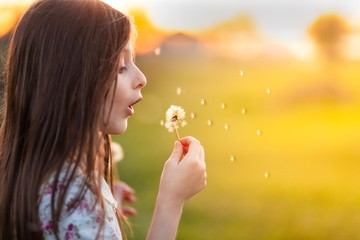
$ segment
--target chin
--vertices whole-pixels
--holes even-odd
[[[126,131],[127,127],[127,121],[124,121],[124,122],[116,124],[117,125],[111,125],[106,127],[104,132],[108,134],[114,135],[118,135],[124,133]]]
[[[108,134],[116,135],[121,134],[125,132],[127,128],[127,121],[123,122],[125,123],[120,124],[112,129],[112,131]]]

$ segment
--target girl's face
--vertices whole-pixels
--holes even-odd
[[[141,90],[146,84],[146,78],[142,72],[138,69],[133,60],[133,49],[130,41],[122,51],[120,57],[120,61],[119,72],[117,76],[116,83],[113,84],[110,89],[105,102],[104,113],[101,130],[106,133],[111,134],[121,134],[127,129],[127,119],[134,114],[134,110],[133,105],[140,101],[142,99]]]

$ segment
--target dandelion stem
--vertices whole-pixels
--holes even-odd
[[[178,140],[180,141],[180,137],[178,132],[176,128],[174,129]]]

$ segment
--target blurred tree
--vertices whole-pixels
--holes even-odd
[[[264,47],[263,39],[251,15],[241,13],[230,18],[208,29],[201,33],[202,34],[201,38],[205,41],[207,46],[214,52],[227,57],[245,60],[255,59],[260,53]]]
[[[246,14],[241,14],[233,17],[224,22],[219,24],[212,29],[210,30],[215,31],[221,31],[234,32],[255,33],[257,30],[256,24],[254,22],[251,16]]]
[[[343,18],[335,14],[327,14],[321,16],[313,22],[310,26],[308,30],[309,34],[316,43],[321,55],[325,57],[326,60],[332,61],[337,60],[341,58],[343,53],[343,48],[345,43],[343,40],[344,35],[349,32],[349,27],[347,21]]]
[[[137,53],[145,53],[151,51],[152,51],[157,47],[158,47],[165,34],[153,24],[144,10],[140,8],[133,8],[129,10],[129,15],[133,17],[137,30],[139,34],[137,38],[136,45],[136,49]]]

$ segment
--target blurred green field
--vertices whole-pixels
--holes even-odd
[[[138,200],[135,205],[140,215],[131,219],[135,233],[132,239],[144,239],[150,223],[162,166],[171,152],[175,137],[159,124],[170,104],[178,104],[186,110],[188,115],[194,111],[196,119],[187,118],[188,126],[180,129],[180,136],[192,135],[201,140],[205,148],[208,173],[208,187],[186,204],[180,226],[177,239],[246,240],[313,239],[360,239],[360,189],[357,185],[360,181],[360,62],[341,62],[328,66],[310,62],[287,61],[269,62],[264,61],[244,62],[213,57],[178,57],[148,55],[138,57],[137,63],[147,77],[148,85],[143,91],[144,99],[136,108],[136,114],[129,122],[128,130],[124,135],[113,137],[124,147],[125,159],[117,165],[121,178],[136,189]],[[175,94],[178,87],[182,88],[182,95]],[[206,99],[206,106],[200,105],[200,99]],[[213,120],[213,126],[207,126],[207,120]],[[220,107],[222,103],[226,103],[226,110]],[[228,124],[230,129],[224,130],[224,124]],[[236,161],[230,161],[230,156],[234,156]],[[243,115],[242,108],[247,110]]]
[[[190,55],[191,50],[203,51],[206,43],[218,43],[216,50],[227,49],[227,44],[237,44],[235,49],[243,49],[242,54],[251,56],[254,46],[265,43],[259,36],[264,35],[252,25],[252,18],[244,17],[226,23],[200,37],[201,41],[178,33],[175,38],[163,40],[173,52],[169,54],[161,49],[159,57],[154,54],[142,55],[137,58],[137,64],[147,77],[148,83],[143,92],[144,100],[135,106],[136,114],[129,121],[128,130],[121,136],[114,136],[113,139],[121,144],[125,153],[125,159],[117,165],[120,178],[136,190],[138,201],[134,206],[139,212],[138,216],[131,218],[134,234],[130,239],[139,240],[145,239],[152,215],[162,168],[171,152],[176,137],[159,124],[164,119],[167,108],[174,103],[186,109],[188,125],[179,131],[181,136],[192,135],[201,141],[205,149],[208,178],[208,187],[188,202],[185,206],[178,233],[177,240],[324,240],[347,240],[360,239],[360,138],[360,61],[340,61],[334,62],[264,59],[244,61],[209,55]],[[135,17],[141,43],[140,48],[151,49],[154,39],[164,34],[140,12]],[[338,43],[336,37],[341,35],[345,23],[340,20],[340,28],[329,27],[331,35],[314,33],[317,50],[325,50],[329,43]],[[10,34],[0,38],[0,70],[2,71]],[[283,48],[270,48],[275,58]],[[206,105],[200,105],[200,99],[205,99]],[[190,113],[195,113],[196,119],[189,118]],[[242,48],[242,40],[248,43]],[[177,88],[181,89],[181,94],[177,95]],[[207,125],[208,120],[212,121],[212,126]],[[237,52],[228,52],[235,57]],[[222,104],[226,105],[225,109],[220,108]],[[230,126],[226,131],[224,124]]]

